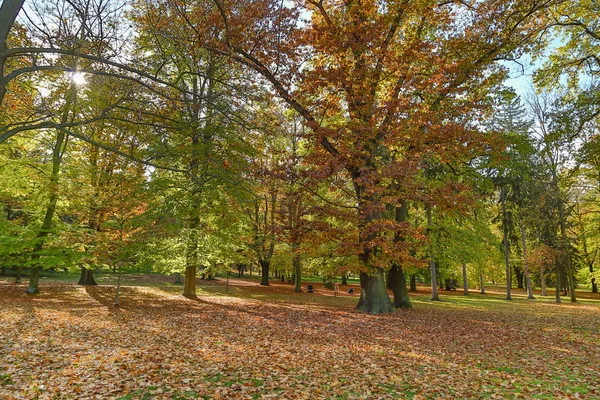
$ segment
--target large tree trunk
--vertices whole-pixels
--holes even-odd
[[[391,301],[386,288],[384,271],[380,268],[374,268],[374,274],[368,274],[365,272],[360,272],[361,291],[359,301],[356,307],[356,309],[363,312],[367,312],[372,314],[389,313],[395,310],[395,308]]]
[[[92,286],[97,285],[93,275],[93,271],[94,270],[83,267],[81,269],[80,279],[78,283],[78,285],[90,285]]]
[[[355,191],[358,202],[358,220],[359,244],[362,248],[358,258],[362,266],[360,276],[361,293],[356,309],[360,311],[372,314],[388,313],[394,311],[395,308],[388,294],[385,279],[385,273],[383,269],[372,265],[373,259],[380,249],[371,242],[377,238],[377,233],[369,230],[369,224],[381,220],[381,209],[382,204],[380,198],[371,194],[365,195],[365,188],[360,181],[361,177],[367,176],[365,171],[354,171],[353,174]],[[371,169],[370,161],[366,163]]]
[[[196,272],[197,268],[196,265],[186,265],[184,284],[183,296],[188,297],[196,297]]]
[[[508,232],[508,225],[505,200],[505,190],[504,186],[501,190],[501,200],[503,219],[503,239],[504,253],[506,276],[506,299],[511,301],[511,285],[512,287],[511,271],[509,261],[509,255]]]
[[[270,262],[266,260],[259,260],[259,263],[261,267],[261,281],[260,285],[266,286],[270,286],[269,279],[269,270]]]
[[[347,274],[348,276],[347,272],[344,272],[341,277],[341,283],[342,285],[346,285],[348,284],[347,281]]]
[[[401,266],[397,265],[393,265],[389,272],[389,279],[393,293],[394,297],[393,303],[395,307],[400,308],[411,308],[412,306],[409,299],[408,292],[406,286],[406,282],[405,275],[403,271]]]

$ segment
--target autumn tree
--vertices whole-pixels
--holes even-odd
[[[431,153],[447,161],[456,161],[478,152],[487,140],[477,128],[477,116],[486,110],[486,96],[490,89],[504,78],[506,72],[496,61],[517,58],[532,42],[539,32],[545,9],[553,1],[431,2],[398,1],[382,5],[375,2],[305,2],[279,3],[270,1],[229,3],[215,0],[205,18],[206,25],[194,25],[203,47],[234,60],[252,69],[271,85],[275,93],[301,115],[313,133],[311,143],[318,146],[319,165],[328,172],[345,171],[353,186],[360,234],[354,249],[362,264],[359,310],[374,313],[391,312],[394,308],[385,290],[384,275],[398,251],[393,238],[402,225],[383,217],[386,206],[400,203],[410,195],[407,185],[418,172],[418,160],[425,154]],[[215,38],[205,26],[216,26],[223,34]],[[307,21],[301,20],[307,11],[311,18]]]

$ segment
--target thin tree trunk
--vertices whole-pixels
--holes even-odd
[[[542,266],[540,266],[540,271],[541,291],[541,296],[547,296],[546,286],[545,273],[545,268],[542,264]]]
[[[50,179],[50,195],[44,219],[37,236],[37,242],[33,249],[33,253],[31,257],[32,261],[32,265],[29,280],[29,286],[25,293],[32,294],[39,293],[39,286],[40,266],[38,262],[40,258],[40,254],[43,249],[45,239],[50,233],[52,227],[52,223],[58,199],[59,179],[60,166],[63,153],[63,146],[66,136],[62,131],[58,131],[56,141],[53,151],[52,164],[52,173]],[[66,114],[68,114],[68,110],[66,110],[62,120],[66,120]]]
[[[555,256],[555,263],[556,283],[556,294],[555,292],[556,303],[561,303],[561,295],[560,290],[561,292],[560,274],[560,270],[558,260],[558,256]]]
[[[598,249],[596,249],[593,256],[590,256],[588,251],[587,240],[587,236],[585,226],[580,210],[578,210],[577,214],[579,219],[579,223],[581,228],[581,234],[583,249],[584,256],[585,260],[588,265],[589,271],[591,275],[591,289],[592,293],[598,293],[598,285],[596,284],[596,280],[594,276],[593,277],[594,268],[593,268],[595,261],[597,255]]]
[[[567,233],[566,222],[566,218],[564,210],[564,205],[563,200],[559,198],[558,206],[559,218],[559,223],[562,241],[562,245],[565,259],[566,265],[567,284],[571,293],[570,294],[570,298],[571,302],[577,302],[575,292],[573,271],[572,264],[571,255]],[[556,183],[556,189],[558,186]]]
[[[348,284],[347,281],[347,272],[346,272],[342,274],[341,279],[341,283],[342,285],[346,285]]]
[[[430,248],[430,264],[431,286],[431,300],[436,301],[440,301],[437,288],[437,282],[436,269],[435,262],[433,254],[433,243],[431,243]],[[432,224],[431,206],[426,204],[427,221],[428,229],[431,230]]]
[[[63,155],[66,150],[68,136],[62,131],[57,131],[57,135],[52,157],[52,172],[50,178],[50,195],[44,219],[37,236],[38,240],[33,249],[32,260],[32,265],[29,282],[29,286],[25,293],[32,294],[39,293],[39,283],[40,267],[39,262],[40,254],[43,249],[45,239],[50,233],[59,195],[59,174]],[[65,107],[62,112],[61,119],[61,124],[67,123],[72,106],[76,99],[77,91],[76,84],[72,82],[66,94]],[[72,67],[76,68],[78,62],[74,59]]]
[[[184,289],[182,295],[186,297],[196,297],[196,279],[198,264],[198,230],[200,226],[200,219],[196,212],[195,208],[191,211],[191,215],[189,221],[189,229],[186,248],[186,264],[184,284]]]
[[[115,301],[114,306],[118,308],[120,305],[119,301],[121,282],[121,263],[119,263],[118,270],[118,274],[117,285],[115,295]]]
[[[410,276],[410,292],[415,292],[417,291],[416,282],[416,277],[414,274]]]
[[[294,288],[294,292],[302,292],[301,283],[301,263],[300,254],[297,253],[297,246],[296,245],[296,249],[293,254],[293,261],[292,259],[294,274],[294,281],[295,285]]]
[[[481,271],[479,275],[480,279],[480,294],[485,294],[485,290],[484,281],[483,273]]]
[[[511,301],[511,272],[509,262],[509,255],[508,232],[508,225],[506,209],[505,198],[505,189],[504,186],[501,190],[501,200],[503,219],[503,236],[504,254],[506,273],[506,286],[507,290],[506,299]]]
[[[467,278],[466,263],[463,263],[462,266],[463,281],[464,295],[469,295],[468,280]]]
[[[525,228],[521,222],[521,235],[523,251],[524,269],[526,280],[527,291],[528,295],[528,299],[534,299],[531,278],[531,273],[529,268],[527,250]]]

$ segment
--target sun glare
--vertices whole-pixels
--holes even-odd
[[[73,74],[72,77],[73,82],[77,85],[85,85],[86,83],[85,73],[77,72]]]

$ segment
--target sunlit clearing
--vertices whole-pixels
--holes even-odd
[[[86,83],[85,73],[77,72],[73,74],[72,77],[73,82],[77,85],[85,85]]]

